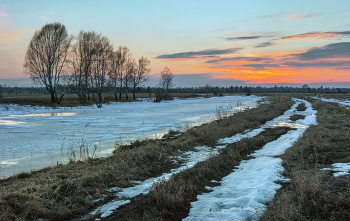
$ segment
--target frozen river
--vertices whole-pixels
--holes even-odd
[[[212,120],[215,116],[215,109],[221,105],[227,106],[231,104],[237,110],[255,106],[258,98],[253,96],[229,96],[225,97],[218,97],[168,101],[161,103],[156,103],[147,101],[126,103],[114,103],[104,106],[100,109],[91,107],[52,109],[40,108],[12,108],[5,110],[0,106],[0,179],[16,173],[34,170],[54,165],[58,163],[68,163],[67,152],[72,148],[78,150],[82,143],[89,146],[90,154],[95,144],[98,148],[98,156],[106,156],[113,151],[115,142],[124,143],[138,139],[159,137],[171,129],[182,129],[187,126],[194,126]]]

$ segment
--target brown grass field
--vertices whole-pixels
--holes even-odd
[[[80,106],[78,95],[74,94],[65,94],[60,104],[50,103],[51,99],[49,94],[3,94],[2,104],[12,104],[37,106],[60,107],[73,107]],[[195,93],[173,93],[172,95],[173,97],[187,99],[185,98],[206,97],[211,97],[213,94],[203,95],[198,95]],[[114,102],[115,100],[114,94],[107,93],[103,95],[104,99],[104,103]],[[133,102],[132,93],[129,93],[129,100],[126,100],[124,93],[121,101],[118,96],[118,102]],[[150,96],[146,93],[136,93],[136,100],[148,98]],[[92,101],[92,95],[90,95],[91,100],[84,104],[86,106],[93,105],[96,103]]]
[[[292,95],[268,95],[269,103],[261,104],[257,107],[228,116],[223,116],[215,121],[191,128],[184,132],[171,131],[161,139],[153,139],[138,141],[118,148],[112,156],[104,158],[96,158],[83,161],[71,162],[67,165],[59,165],[28,173],[22,173],[0,181],[0,220],[96,220],[94,216],[84,216],[98,206],[112,200],[114,194],[106,189],[117,186],[122,188],[133,186],[132,180],[143,180],[160,175],[180,166],[180,162],[171,161],[170,156],[177,156],[180,151],[194,150],[194,147],[205,145],[214,147],[218,139],[235,135],[251,128],[256,128],[268,121],[282,114],[293,104]],[[283,160],[284,174],[291,181],[282,183],[282,187],[268,206],[261,220],[350,220],[350,185],[349,176],[333,177],[331,171],[320,171],[321,168],[330,167],[331,163],[350,162],[350,110],[331,103],[308,98],[312,103],[314,109],[318,110],[317,117],[318,125],[311,126],[297,142],[281,156]],[[290,128],[278,127],[273,129],[269,129],[255,137],[243,139],[236,143],[229,145],[218,155],[198,164],[194,167],[172,176],[168,182],[162,182],[153,186],[149,194],[135,197],[130,203],[122,206],[110,216],[101,220],[180,220],[186,217],[190,208],[190,202],[195,201],[197,195],[208,191],[204,186],[214,186],[209,180],[219,180],[231,172],[234,166],[238,165],[241,160],[247,159],[247,155],[262,147],[263,145],[276,139],[287,132]],[[36,102],[41,99],[47,104],[50,97],[40,98],[33,95],[32,99]],[[348,95],[335,95],[335,99],[347,99]],[[293,115],[290,120],[299,120],[301,116]],[[67,103],[61,105],[73,105],[67,96]],[[93,201],[102,197],[106,200],[95,202]],[[296,95],[300,98],[305,98],[305,95]],[[18,95],[18,100],[24,99]],[[306,108],[301,105],[298,109]]]

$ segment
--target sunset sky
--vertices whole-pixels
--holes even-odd
[[[311,86],[350,87],[350,0],[295,0],[291,1],[253,0],[236,1],[158,0],[107,1],[71,0],[50,1],[38,0],[0,0],[0,84],[15,85],[29,84],[28,76],[23,73],[24,54],[35,31],[48,23],[57,22],[64,24],[70,34],[77,35],[80,30],[97,32],[109,38],[115,47],[124,46],[129,47],[136,59],[144,55],[151,60],[152,75],[148,84],[155,87],[160,72],[167,66],[175,73],[175,86],[203,86],[207,84],[218,86],[262,85],[299,86],[306,84]]]

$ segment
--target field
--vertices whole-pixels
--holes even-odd
[[[63,100],[62,98],[61,104],[51,103],[50,100],[50,96],[47,94],[3,94],[2,104],[7,104],[30,105],[35,105],[51,107],[73,107],[82,106],[79,102],[78,96],[74,94],[68,94],[64,95]],[[212,94],[204,95],[198,95],[194,93],[174,93],[173,96],[180,98],[188,98],[203,97],[203,96],[211,98]],[[115,97],[114,94],[104,94],[104,102],[107,103],[115,101]],[[146,99],[150,96],[146,93],[137,93],[136,98],[137,100],[142,99]],[[124,93],[121,100],[118,99],[119,102],[125,102],[132,101],[132,94],[129,94],[129,100],[126,100]],[[95,103],[92,99],[92,95],[90,95],[90,101],[88,100],[84,106],[94,105]],[[153,97],[149,99],[154,99]]]
[[[171,130],[158,139],[137,140],[127,145],[121,145],[114,152],[112,156],[95,158],[87,157],[85,161],[71,160],[67,165],[61,164],[36,171],[22,173],[0,180],[0,220],[183,220],[229,219],[240,220],[350,220],[350,199],[349,178],[345,171],[340,174],[334,169],[337,163],[350,163],[349,145],[350,141],[350,110],[348,106],[334,102],[328,102],[314,96],[281,94],[264,96],[257,107],[229,114],[225,108],[217,109],[215,120],[181,131]],[[40,100],[47,105],[47,100],[34,95],[28,100],[16,94],[14,103],[40,105]],[[323,95],[324,99],[349,100],[349,95]],[[77,106],[68,95],[62,106]],[[186,98],[198,96],[186,94]]]

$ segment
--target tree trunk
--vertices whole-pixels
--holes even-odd
[[[62,100],[65,94],[63,92],[60,97],[57,101],[57,105],[58,103],[59,105]]]
[[[115,101],[118,101],[118,97],[117,93],[113,94],[115,95]]]
[[[100,108],[102,107],[103,100],[102,93],[98,92],[98,100],[100,101],[96,102],[97,107]]]
[[[81,98],[82,96],[81,103],[84,104],[86,103],[86,94],[82,94]]]
[[[50,92],[51,96],[51,102],[54,103],[56,102],[55,95],[54,91],[52,91]]]
[[[135,94],[136,94],[134,90],[133,95],[133,99],[135,102],[136,98]]]

